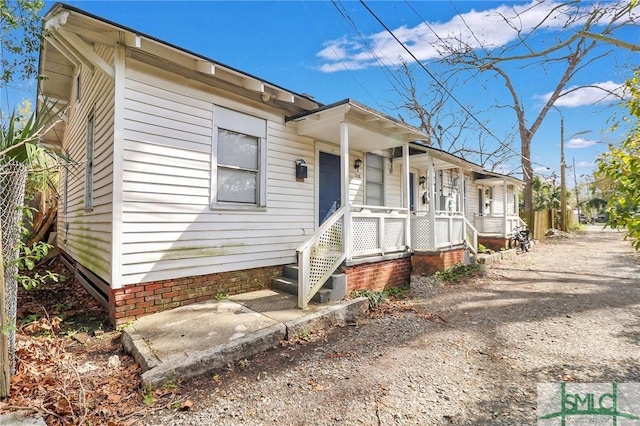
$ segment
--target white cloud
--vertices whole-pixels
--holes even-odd
[[[578,168],[591,168],[595,166],[595,162],[591,161],[592,162],[585,161],[581,161],[576,164],[577,169]]]
[[[625,97],[624,85],[610,81],[595,83],[587,85],[570,87],[565,90],[555,103],[555,106],[572,108],[576,107],[593,105],[604,102],[613,102]],[[545,102],[550,98],[551,92],[535,97]]]
[[[524,4],[506,4],[482,11],[474,10],[455,16],[447,22],[431,23],[421,23],[413,27],[402,26],[391,31],[405,46],[409,47],[414,56],[420,61],[439,58],[440,54],[436,46],[444,41],[455,43],[462,42],[474,49],[481,47],[489,49],[506,45],[532,30],[544,21],[546,29],[561,29],[566,22],[566,8],[556,2],[535,0]],[[347,68],[358,69],[379,65],[377,57],[388,64],[397,65],[403,62],[414,62],[410,56],[387,31],[383,31],[367,36],[361,41],[349,40],[345,38],[328,42],[316,56],[328,61],[320,67],[325,72],[331,72]],[[338,66],[337,62],[343,62],[342,66]]]
[[[580,138],[574,138],[570,140],[569,140],[566,145],[567,148],[576,149],[580,149],[589,147],[594,145],[598,142],[597,141],[584,139]]]

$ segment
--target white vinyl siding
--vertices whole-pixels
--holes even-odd
[[[384,205],[391,207],[403,207],[404,191],[402,181],[403,172],[401,166],[396,162],[393,167],[393,171],[391,171],[390,163],[388,159],[383,159],[387,168],[384,175],[385,187],[384,198]]]
[[[88,67],[80,67],[78,80],[82,83],[82,91],[80,99],[72,95],[72,103],[67,112],[68,119],[62,147],[71,160],[65,172],[65,181],[62,186],[65,203],[61,203],[58,218],[58,246],[78,262],[108,283],[112,282],[111,269],[113,149],[113,126],[114,84],[113,79],[96,69],[92,70]],[[87,145],[88,119],[96,108],[93,121],[93,151],[92,171],[87,163],[88,154]],[[113,49],[102,45],[96,44],[93,50],[109,64],[113,63]],[[85,203],[91,204],[91,210],[85,210]],[[90,182],[85,181],[87,176],[93,177]]]
[[[284,115],[265,110],[261,103],[246,104],[228,93],[129,59],[125,89],[122,237],[122,285],[277,265],[295,262],[295,249],[314,232],[315,205],[314,200],[315,153],[313,141],[296,136],[295,127],[284,125]],[[216,126],[222,110],[257,119],[262,123],[265,149],[261,155],[265,180],[261,198],[267,206],[261,209],[212,209],[213,191],[213,152]],[[309,179],[295,180],[295,160],[304,158],[309,168]],[[242,128],[229,129],[244,134],[257,134]]]
[[[492,187],[493,197],[491,214],[495,215],[504,215],[505,211],[504,198],[504,189],[502,185],[498,186]]]
[[[95,123],[95,108],[94,108],[87,119],[86,129],[85,156],[85,184],[84,205],[84,209],[88,211],[93,210],[93,191],[94,169],[94,143],[95,135],[94,131]]]

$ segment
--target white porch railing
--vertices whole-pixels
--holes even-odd
[[[383,255],[388,253],[406,251],[408,243],[406,236],[408,209],[370,206],[352,206],[351,219],[351,253],[348,254],[348,258],[373,255]]]
[[[464,218],[466,226],[465,239],[467,246],[473,254],[477,255],[478,243],[478,232],[476,228],[472,225],[466,217]]]
[[[343,206],[321,225],[314,235],[297,249],[298,261],[298,307],[306,308],[308,303],[317,292],[346,258],[344,239],[344,228],[345,214],[348,210],[347,206]]]
[[[522,226],[528,228],[528,226],[527,224],[521,217],[517,216],[516,223],[516,224],[512,226],[512,230],[515,226]]]
[[[298,307],[305,308],[314,295],[346,259],[408,251],[407,225],[409,229],[412,249],[418,251],[431,251],[466,243],[474,253],[477,253],[477,244],[478,232],[461,213],[436,212],[434,219],[428,212],[419,212],[409,215],[408,209],[370,206],[352,206],[350,213],[347,206],[343,206],[332,215],[317,231],[311,238],[297,249],[298,261]],[[350,228],[349,241],[345,240],[345,231]],[[351,247],[350,253],[346,252],[345,247]],[[347,220],[350,226],[344,226]]]
[[[492,215],[480,216],[474,213],[473,223],[478,232],[484,234],[498,234],[508,236],[515,227],[523,224],[524,223],[520,217],[514,214],[508,214],[506,220],[506,229],[504,229],[504,215]]]
[[[464,216],[456,214],[452,215],[445,213],[437,212],[433,221],[429,213],[418,212],[411,219],[411,245],[414,250],[423,251],[427,251],[436,250],[440,248],[463,244],[465,240],[464,229],[464,224],[465,220]]]

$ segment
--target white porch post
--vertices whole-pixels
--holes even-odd
[[[351,259],[351,215],[350,217],[351,202],[349,198],[350,161],[349,160],[349,139],[348,124],[345,120],[340,123],[340,132],[341,168],[342,172],[341,187],[341,197],[342,203],[348,207],[344,217],[343,228],[344,249],[348,260]]]
[[[412,188],[410,188],[409,152],[409,148],[408,144],[404,144],[402,148],[403,160],[403,178],[405,191],[404,196],[404,206],[407,210],[405,221],[405,243],[407,248],[412,248],[411,235],[411,214],[410,195]]]
[[[503,178],[503,224],[504,236],[506,239],[509,235],[509,229],[507,229],[508,224],[507,215],[507,200],[508,196],[507,191],[507,183],[506,179]]]
[[[463,167],[459,167],[459,173],[458,182],[459,188],[458,188],[460,207],[459,209],[462,213],[463,218],[466,218],[466,211],[465,207],[466,197],[464,179],[464,172],[462,168]],[[467,221],[463,219],[462,224],[462,237],[466,242],[466,231],[467,233],[466,227]]]
[[[430,247],[435,250],[436,246],[436,234],[435,211],[435,174],[433,162],[432,158],[426,153],[428,160],[427,167],[427,173],[428,175],[427,180],[429,188],[429,214],[430,220],[432,227],[432,231],[429,237],[431,242]]]
[[[461,166],[459,169],[459,186],[458,190],[460,195],[460,201],[461,205],[460,210],[463,214],[463,216],[466,216],[466,208],[465,210],[466,198],[464,179],[465,179],[463,168]]]

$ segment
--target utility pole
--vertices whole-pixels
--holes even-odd
[[[566,214],[566,177],[565,168],[566,168],[564,152],[564,119],[561,115],[560,138],[561,146],[560,144],[561,166],[560,164],[561,172],[561,218],[560,225],[561,231],[565,232],[567,231]]]

